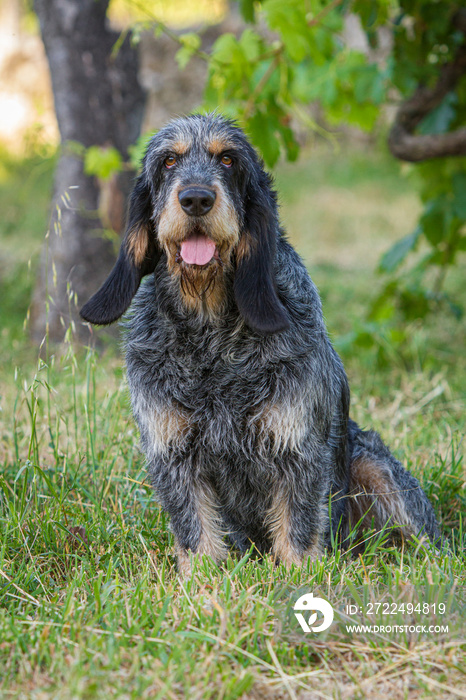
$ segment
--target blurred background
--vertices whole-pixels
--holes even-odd
[[[35,343],[41,343],[47,326],[49,339],[60,342],[71,322],[81,340],[89,340],[88,328],[78,320],[75,307],[96,289],[112,265],[124,225],[126,201],[147,136],[175,115],[201,108],[215,109],[239,119],[277,177],[283,220],[293,242],[311,268],[324,296],[336,294],[340,283],[349,288],[358,312],[356,326],[339,307],[331,319],[339,335],[350,333],[347,340],[377,346],[381,358],[386,341],[401,349],[407,338],[402,326],[440,311],[460,320],[463,300],[454,283],[464,245],[466,185],[464,130],[460,128],[464,115],[464,11],[450,3],[426,3],[388,8],[386,3],[315,2],[308,7],[301,2],[229,3],[225,0],[167,3],[160,0],[79,2],[2,0],[0,49],[1,251],[0,259],[3,333],[6,351],[24,340],[22,320],[30,308],[28,333]],[[436,153],[431,144],[458,133],[460,137],[454,145],[442,143]],[[396,160],[424,162],[424,166],[402,165]],[[399,274],[407,256],[411,264]]]

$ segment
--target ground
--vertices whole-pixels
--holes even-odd
[[[413,230],[420,207],[412,184],[385,153],[343,149],[338,154],[321,145],[308,153],[301,163],[279,167],[277,180],[285,226],[321,291],[329,332],[345,363],[352,390],[352,416],[362,425],[377,428],[400,460],[419,478],[433,502],[450,546],[440,555],[407,542],[395,549],[372,537],[364,553],[328,551],[321,561],[288,571],[271,560],[232,556],[219,568],[209,561],[199,562],[192,579],[182,582],[176,574],[172,539],[166,518],[154,503],[130,410],[121,358],[114,338],[104,336],[97,353],[75,346],[71,329],[62,348],[31,348],[24,324],[40,248],[46,231],[54,155],[44,152],[20,160],[3,153],[0,159],[0,272],[2,376],[0,410],[0,697],[31,698],[301,698],[384,698],[465,697],[466,672],[464,624],[465,556],[461,513],[466,511],[465,473],[461,458],[461,438],[464,431],[464,341],[462,324],[444,311],[404,325],[399,344],[381,331],[371,339],[353,331],[363,326],[369,305],[386,280],[376,273],[377,261],[396,239]],[[408,622],[450,623],[450,631],[427,634],[372,632],[345,633],[340,623],[321,635],[300,635],[285,610],[302,590],[311,590],[339,606],[344,599],[378,601],[445,603],[448,612],[411,613]],[[451,271],[447,288],[456,301],[466,303],[460,270]]]

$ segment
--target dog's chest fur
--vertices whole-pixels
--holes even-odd
[[[159,315],[155,321],[153,334],[143,353],[131,343],[127,350],[128,378],[132,392],[133,410],[140,426],[144,443],[153,452],[180,448],[189,441],[197,440],[200,450],[221,454],[264,449],[267,438],[292,432],[297,433],[302,427],[304,416],[296,414],[310,399],[307,379],[309,358],[303,357],[299,363],[295,358],[283,357],[272,340],[262,339],[258,344],[247,338],[248,332],[238,317],[236,329],[232,332],[231,327],[193,326]],[[290,411],[295,413],[295,424],[292,429],[284,423],[290,423]],[[289,434],[289,442],[298,437]]]
[[[297,280],[294,297],[290,290],[290,280],[287,274],[287,300],[291,314],[299,315],[299,331],[263,338],[248,329],[232,305],[216,323],[203,322],[191,313],[182,311],[162,262],[154,276],[142,287],[135,300],[126,343],[128,376],[134,412],[139,423],[149,423],[151,415],[157,415],[160,423],[171,421],[171,428],[165,431],[167,440],[175,445],[180,443],[187,433],[199,432],[202,444],[215,452],[238,449],[244,453],[245,443],[257,433],[277,430],[280,421],[284,440],[293,441],[291,422],[298,431],[307,420],[300,409],[321,406],[328,401],[328,386],[332,379],[325,367],[326,352],[332,352],[325,335],[317,292],[303,269],[304,280]],[[278,267],[286,275],[284,255]],[[285,243],[287,255],[293,250]]]

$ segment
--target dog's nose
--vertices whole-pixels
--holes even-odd
[[[178,197],[182,209],[190,216],[202,216],[206,214],[211,210],[216,198],[216,194],[215,191],[209,189],[198,187],[187,187],[179,192]]]

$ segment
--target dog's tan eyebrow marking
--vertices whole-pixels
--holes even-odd
[[[170,147],[173,152],[178,155],[182,155],[188,151],[192,146],[192,141],[190,140],[179,139],[171,144],[170,143]]]
[[[233,148],[234,146],[233,142],[229,140],[218,137],[212,137],[207,143],[207,149],[211,155],[219,155],[225,150]]]

